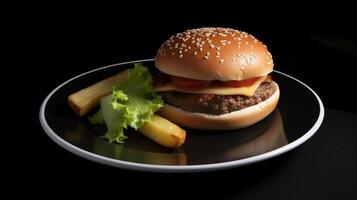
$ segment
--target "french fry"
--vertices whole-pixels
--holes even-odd
[[[171,148],[175,148],[180,146],[185,142],[186,134],[185,130],[181,129],[180,127],[173,123],[162,117],[157,115],[153,115],[150,122],[145,123],[139,130],[143,135],[149,138],[155,142],[163,146]]]
[[[68,98],[68,102],[71,107],[76,114],[80,116],[84,116],[99,103],[101,98],[111,93],[114,84],[126,78],[128,74],[128,70],[124,70],[116,75],[103,80],[72,94]],[[180,146],[184,143],[186,135],[185,131],[175,124],[169,121],[164,118],[154,114],[151,118],[151,121],[143,125],[139,130],[142,134],[157,143],[163,146],[171,148],[175,148]]]
[[[95,84],[90,86],[70,95],[67,100],[69,104],[73,110],[77,115],[82,116],[89,112],[92,109],[98,104],[101,98],[111,93],[114,84],[126,78],[128,74],[128,70],[125,70],[113,76],[103,80]]]

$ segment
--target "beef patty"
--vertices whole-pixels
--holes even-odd
[[[193,94],[174,91],[164,92],[161,93],[166,103],[190,112],[195,112],[211,114],[216,115],[224,114],[239,110],[259,103],[267,99],[274,93],[275,89],[274,84],[270,81],[261,83],[254,95],[250,97],[242,95],[225,95],[203,94]]]

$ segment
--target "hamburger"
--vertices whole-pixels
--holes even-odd
[[[155,59],[155,66],[160,72],[155,78],[155,90],[162,95],[165,105],[157,112],[169,120],[185,127],[197,129],[220,130],[238,129],[252,125],[268,116],[275,108],[279,99],[279,88],[270,75],[273,70],[273,62],[272,57],[265,45],[253,36],[248,33],[228,28],[199,28],[185,31],[172,36],[160,46]]]

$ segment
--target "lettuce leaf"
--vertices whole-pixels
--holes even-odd
[[[127,79],[114,85],[112,94],[102,98],[100,104],[101,108],[93,116],[89,117],[89,121],[94,124],[105,124],[107,128],[107,133],[103,136],[111,142],[123,143],[127,137],[124,133],[124,129],[131,128],[138,129],[145,123],[151,120],[151,117],[163,104],[161,97],[154,92],[152,76],[146,67],[142,66],[142,64],[135,64],[134,68],[129,70]]]

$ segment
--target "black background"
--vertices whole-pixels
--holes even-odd
[[[25,54],[14,62],[27,61],[21,70],[24,79],[33,89],[25,90],[21,95],[31,97],[26,99],[31,105],[26,132],[31,132],[31,137],[16,155],[12,156],[11,163],[21,160],[21,164],[16,164],[15,174],[26,184],[38,184],[62,191],[66,194],[72,192],[102,194],[128,195],[133,198],[142,195],[165,198],[165,197],[188,198],[195,194],[213,199],[230,197],[234,199],[245,197],[253,199],[271,198],[286,199],[347,198],[355,195],[357,175],[357,164],[356,113],[355,99],[351,94],[355,85],[355,74],[352,69],[357,66],[356,57],[356,36],[354,28],[353,12],[337,8],[326,10],[322,4],[318,9],[321,13],[307,7],[300,8],[292,5],[274,10],[267,9],[259,10],[253,6],[231,5],[193,8],[189,11],[186,4],[181,8],[167,2],[167,8],[135,7],[116,6],[111,9],[76,7],[61,7],[51,6],[21,19],[23,26],[15,33],[22,36],[23,44],[17,51]],[[264,162],[245,167],[217,172],[193,174],[156,174],[128,171],[100,165],[75,156],[59,147],[46,136],[39,125],[38,112],[41,102],[52,89],[67,79],[84,72],[102,66],[119,62],[153,57],[161,43],[171,35],[184,30],[204,26],[218,26],[235,28],[253,34],[267,45],[273,56],[276,69],[296,77],[311,86],[321,97],[327,108],[326,118],[323,125],[316,135],[304,145],[286,154]],[[35,194],[39,194],[38,190],[31,190]],[[19,182],[12,181],[15,187]],[[149,188],[156,188],[144,193]]]

